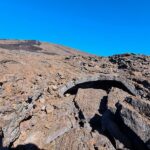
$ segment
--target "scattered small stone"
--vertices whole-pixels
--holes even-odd
[[[59,88],[55,85],[52,85],[52,89],[55,91]]]
[[[94,67],[96,70],[101,68],[97,65],[94,66]]]
[[[52,105],[48,105],[47,104],[46,109],[47,114],[49,114],[53,112],[54,111],[54,107]]]
[[[64,95],[66,96],[64,97],[69,97],[71,95],[68,93]]]
[[[44,106],[46,105],[42,106],[41,111],[46,111],[46,106]]]
[[[58,73],[55,75],[61,79],[64,79],[64,77],[62,73]]]
[[[44,104],[45,103],[45,99],[44,98],[40,98],[40,101],[39,99],[40,103]]]

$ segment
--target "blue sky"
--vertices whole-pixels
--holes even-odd
[[[71,47],[94,54],[102,56],[106,56],[121,53],[130,52],[150,55],[150,0],[4,0],[0,2],[0,38],[15,39],[33,39],[50,42],[67,46]]]

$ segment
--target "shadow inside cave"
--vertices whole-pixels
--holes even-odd
[[[108,101],[108,97],[106,96],[105,96],[101,99],[99,109],[99,114],[94,114],[96,115],[92,118],[91,119],[89,123],[92,128],[93,132],[95,130],[104,135],[108,138],[116,149],[118,148],[118,144],[120,143],[121,143],[127,148],[131,150],[148,150],[147,146],[146,145],[138,135],[124,123],[124,122],[121,115],[121,109],[122,109],[121,105],[117,104],[116,107],[116,112],[114,113],[110,112],[112,111],[108,109],[108,104],[107,106]],[[73,95],[73,94],[77,94],[79,88],[84,89],[89,88],[98,89],[102,89],[109,93],[111,88],[114,87],[116,87],[125,91],[132,95],[133,95],[129,89],[125,85],[118,81],[102,80],[99,81],[91,81],[78,84],[71,88],[67,90],[64,94],[69,93]]]
[[[79,88],[85,89],[88,88],[98,89],[102,89],[108,92],[109,92],[112,87],[116,87],[125,91],[132,95],[133,95],[131,92],[125,85],[118,81],[104,80],[100,80],[96,81],[91,81],[78,84],[67,90],[64,94],[64,95],[68,93],[73,94],[71,95],[77,94]]]

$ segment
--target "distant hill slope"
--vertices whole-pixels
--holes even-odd
[[[43,53],[49,55],[75,55],[79,54],[84,55],[88,55],[88,54],[81,52],[71,48],[55,44],[45,43],[47,42],[42,42],[34,40],[0,40],[0,49],[4,49],[18,51],[16,50],[23,51],[34,52],[39,53]]]

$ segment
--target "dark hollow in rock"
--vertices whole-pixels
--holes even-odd
[[[2,129],[0,129],[0,149],[3,145],[3,135],[4,137]]]
[[[84,127],[84,123],[85,119],[83,112],[81,111],[79,106],[78,105],[75,100],[73,101],[75,106],[78,111],[79,125],[80,127]]]
[[[0,87],[4,86],[3,85],[3,82],[0,82]]]
[[[124,147],[128,149],[139,150],[146,150],[148,149],[146,145],[140,137],[130,128],[125,124],[122,117],[120,113],[122,108],[120,103],[120,106],[119,103],[116,103],[116,108],[117,108],[115,113],[111,112],[108,107],[108,96],[106,95],[101,98],[99,108],[98,110],[99,114],[95,114],[90,120],[89,123],[92,129],[92,132],[96,130],[97,131],[101,134],[105,135],[111,142],[113,146],[117,149],[120,148],[120,147],[122,143]],[[74,95],[78,93],[79,92],[78,89],[85,89],[89,88],[94,89],[102,89],[109,93],[111,88],[114,87],[121,89],[131,95],[133,95],[126,86],[122,83],[121,82],[112,80],[113,81],[107,80],[103,80],[101,81],[91,81],[77,84],[73,87],[66,91],[64,94],[69,93]],[[79,115],[80,120],[84,119],[87,120],[85,119],[87,118],[83,117],[85,112],[80,109],[80,106],[77,106],[78,109],[81,115]],[[84,123],[82,121],[80,127],[84,127]]]
[[[73,95],[76,94],[79,88],[85,89],[88,88],[98,89],[102,89],[108,92],[110,91],[111,87],[116,87],[121,89],[127,92],[132,95],[132,93],[127,89],[128,88],[124,86],[121,82],[117,81],[105,80],[101,80],[103,81],[92,81],[86,82],[79,84],[78,84],[75,86],[66,91],[64,94],[69,93]]]

